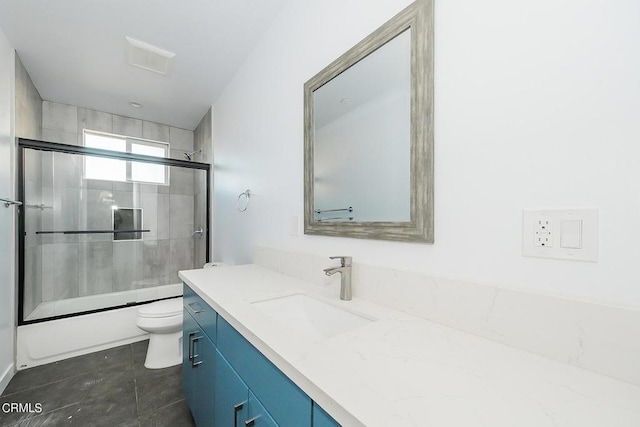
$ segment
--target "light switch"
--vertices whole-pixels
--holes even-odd
[[[598,208],[571,208],[562,209],[524,210],[523,215],[522,255],[529,257],[533,257],[580,261],[597,262],[599,241]]]
[[[561,224],[561,229],[560,244],[562,248],[578,249],[582,248],[582,220],[564,220]]]

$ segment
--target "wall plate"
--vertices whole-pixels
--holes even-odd
[[[523,256],[594,262],[598,262],[599,231],[598,221],[598,209],[567,209],[523,210]],[[546,244],[541,244],[542,240]]]

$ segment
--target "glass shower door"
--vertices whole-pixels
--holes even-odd
[[[22,323],[26,323],[117,307],[181,295],[182,286],[177,274],[179,270],[199,268],[207,261],[207,235],[208,165],[166,159],[153,162],[139,160],[128,153],[113,157],[92,155],[80,146],[76,152],[55,151],[55,144],[49,144],[50,150],[22,147],[23,229],[23,270],[21,292]]]

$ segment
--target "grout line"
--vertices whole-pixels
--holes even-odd
[[[140,405],[138,393],[137,375],[136,374],[135,363],[133,349],[133,344],[129,344],[130,346],[132,362],[132,367],[134,384],[134,388],[136,400],[136,417],[138,421],[139,426],[140,424]]]

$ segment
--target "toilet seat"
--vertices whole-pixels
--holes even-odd
[[[181,316],[183,313],[183,301],[181,297],[172,299],[160,301],[140,306],[138,310],[138,317],[147,318],[164,318],[176,316]]]

